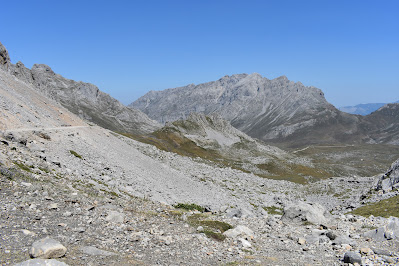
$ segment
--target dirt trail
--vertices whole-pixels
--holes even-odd
[[[87,128],[90,126],[64,126],[62,127],[55,127],[39,128],[41,127],[33,128],[26,128],[12,129],[4,130],[4,133],[18,132],[35,131],[43,131],[60,130],[72,129],[83,128]]]

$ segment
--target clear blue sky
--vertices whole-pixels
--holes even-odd
[[[150,90],[158,90],[216,80],[225,75],[257,72],[268,78],[285,75],[291,80],[318,87],[324,91],[328,101],[338,106],[372,102],[389,102],[399,100],[399,0],[348,0],[340,1],[306,0],[284,1],[185,0],[181,1],[166,0],[154,1],[101,1],[7,0],[1,2],[1,18],[0,41],[8,48],[13,64],[20,60],[29,68],[35,63],[45,63],[58,73],[68,78],[90,82],[127,105]]]

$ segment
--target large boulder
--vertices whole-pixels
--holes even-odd
[[[30,256],[33,258],[39,258],[46,259],[59,258],[65,255],[67,250],[61,243],[53,239],[49,238],[44,238],[33,243],[33,244],[30,251]]]
[[[310,204],[303,202],[297,202],[299,203],[289,205],[284,209],[284,213],[281,219],[288,222],[297,222],[295,223],[309,222],[313,224],[328,224],[331,218],[331,214],[321,205],[317,203],[310,203]]]
[[[393,189],[399,187],[399,159],[393,163],[388,171],[377,180],[376,185],[376,190],[382,190],[385,192],[391,191]]]
[[[227,237],[235,239],[239,238],[239,237],[251,239],[254,238],[254,234],[252,230],[247,227],[242,225],[238,225],[238,226],[232,229],[230,229],[224,232],[223,234]]]
[[[399,218],[395,217],[389,217],[387,221],[386,225],[373,230],[367,231],[369,232],[364,233],[364,237],[372,238],[373,239],[377,241],[382,241],[394,239],[399,239]]]

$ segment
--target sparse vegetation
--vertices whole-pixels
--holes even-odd
[[[165,127],[147,135],[136,135],[121,133],[120,134],[138,141],[156,146],[159,149],[177,154],[194,158],[198,157],[215,163],[221,167],[230,167],[247,173],[251,173],[244,165],[242,160],[235,160],[224,156],[216,150],[202,148],[194,142],[187,138],[173,127]],[[253,173],[261,177],[279,180],[285,180],[297,183],[304,184],[308,182],[309,177],[317,180],[323,178],[327,178],[332,175],[321,169],[313,168],[308,166],[297,164],[290,164],[285,161],[275,159],[269,163],[256,165],[260,172]],[[183,125],[187,127],[194,127],[195,125],[191,123]],[[244,149],[247,148],[250,143],[245,143],[245,145],[239,147]],[[182,121],[176,121],[175,123],[182,123]],[[179,128],[183,126],[179,124]]]
[[[204,212],[204,207],[198,205],[193,203],[189,204],[191,203],[178,203],[172,206],[176,207],[174,208],[189,210],[197,210],[201,212]]]
[[[268,214],[275,215],[282,215],[283,213],[283,209],[275,206],[267,206],[269,207],[264,206],[263,208]]]
[[[43,132],[41,132],[37,133],[38,136],[46,140],[51,140],[51,138],[48,134]]]
[[[76,157],[80,159],[83,159],[81,155],[76,152],[72,150],[70,150],[70,153]]]
[[[14,164],[18,166],[20,169],[30,173],[32,173],[32,172],[31,168],[33,167],[29,167],[24,164],[20,162],[14,162]]]
[[[224,222],[212,220],[207,220],[208,216],[201,214],[195,214],[188,217],[188,222],[191,226],[195,227],[202,226],[204,229],[203,233],[208,237],[214,239],[218,241],[223,241],[226,237],[222,234],[226,231],[232,228],[234,228],[229,224]]]
[[[363,206],[352,211],[351,213],[357,215],[368,217],[371,215],[375,216],[379,216],[387,218],[391,216],[399,217],[399,194],[398,196],[390,197],[392,198],[382,200],[378,202]]]

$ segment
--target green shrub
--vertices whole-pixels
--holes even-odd
[[[204,212],[204,207],[198,205],[193,203],[192,204],[186,203],[178,203],[173,207],[187,210],[197,210],[201,212]]]
[[[76,152],[72,150],[70,150],[70,153],[76,157],[80,159],[83,159],[81,155],[80,155]]]

